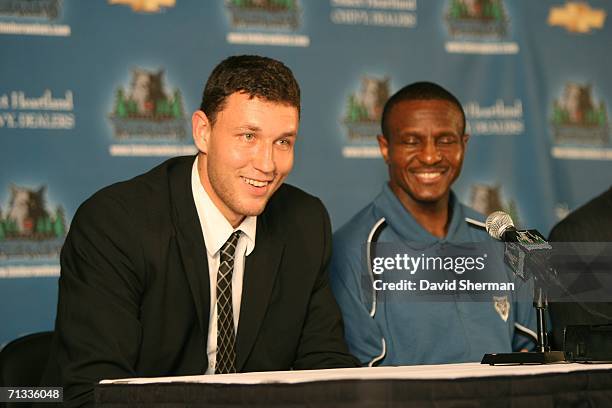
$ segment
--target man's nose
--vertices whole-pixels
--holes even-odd
[[[274,172],[276,166],[274,160],[274,145],[267,143],[261,143],[256,150],[253,159],[253,166],[258,170],[264,173],[270,173]]]
[[[435,164],[441,160],[441,155],[435,142],[434,138],[428,138],[419,154],[419,159],[422,163],[427,164]]]

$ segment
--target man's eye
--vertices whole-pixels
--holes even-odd
[[[279,139],[275,142],[279,149],[288,151],[291,150],[293,143],[293,142],[291,139],[287,138],[281,138],[283,139]]]
[[[411,145],[415,145],[419,143],[419,139],[418,138],[414,138],[410,137],[411,138],[405,138],[401,140],[402,144]]]
[[[456,139],[453,137],[443,137],[438,139],[438,143],[443,144],[452,144],[456,142]]]
[[[244,134],[243,135],[243,136],[246,141],[250,141],[254,139],[255,137],[256,136],[252,133],[246,133]]]

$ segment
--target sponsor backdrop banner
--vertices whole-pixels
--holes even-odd
[[[303,112],[294,170],[288,181],[322,198],[329,210],[335,230],[377,194],[388,177],[376,143],[382,106],[387,97],[404,85],[419,80],[436,81],[455,93],[465,106],[471,135],[463,172],[454,189],[462,200],[485,214],[501,207],[521,225],[548,233],[551,227],[570,211],[611,186],[612,178],[612,145],[609,121],[612,101],[611,2],[602,0],[577,1],[555,0],[231,0],[201,1],[173,0],[0,0],[0,345],[21,335],[53,328],[56,307],[59,250],[78,205],[101,187],[139,174],[172,156],[194,154],[189,117],[199,104],[202,88],[211,69],[227,55],[253,53],[279,58],[294,70],[303,90]]]

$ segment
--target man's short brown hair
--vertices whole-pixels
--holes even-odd
[[[300,111],[300,88],[291,70],[281,62],[271,58],[253,55],[242,55],[238,56],[232,56],[224,60],[215,67],[207,81],[203,94],[200,108],[213,124],[217,113],[223,109],[227,97],[236,92],[242,92],[250,96],[295,107]]]

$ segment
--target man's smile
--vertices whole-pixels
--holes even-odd
[[[241,176],[241,179],[246,183],[253,186],[258,187],[264,187],[271,183],[272,180],[266,181],[262,181],[244,177],[245,176]]]
[[[422,184],[431,184],[437,182],[447,173],[447,169],[428,169],[426,170],[411,170],[410,173],[419,180]]]

